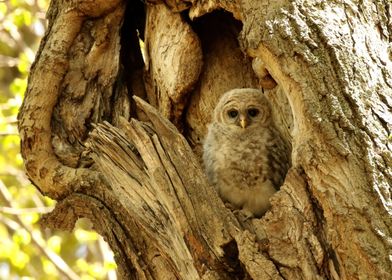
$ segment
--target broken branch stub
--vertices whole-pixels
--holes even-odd
[[[233,265],[226,260],[225,245],[233,241],[234,237],[239,232],[239,226],[233,215],[224,205],[207,181],[201,168],[186,140],[169,121],[161,116],[156,109],[139,98],[134,97],[137,105],[147,116],[151,124],[144,123],[136,120],[128,122],[124,119],[120,120],[121,130],[106,123],[97,125],[88,144],[94,153],[93,158],[104,180],[110,188],[110,192],[120,205],[113,209],[113,215],[120,209],[137,224],[152,243],[172,266],[181,279],[197,279],[203,275],[219,272],[223,279],[230,279],[230,272],[234,269],[226,269]],[[126,228],[129,221],[122,219],[117,219]]]

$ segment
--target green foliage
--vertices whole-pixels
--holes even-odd
[[[34,186],[29,183],[23,171],[23,163],[20,153],[16,117],[26,89],[29,68],[34,59],[34,54],[38,47],[39,39],[43,36],[46,24],[43,11],[47,8],[47,0],[10,0],[0,2],[0,279],[67,279],[117,279],[114,271],[116,267],[113,258],[112,254],[107,245],[97,233],[89,230],[91,226],[88,221],[83,220],[79,221],[73,233],[67,233],[40,228],[38,224],[39,217],[53,208],[55,202],[41,195]]]

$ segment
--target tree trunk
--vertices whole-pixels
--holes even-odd
[[[79,216],[91,219],[97,231],[104,236],[115,253],[119,275],[125,279],[392,279],[392,148],[392,5],[386,0],[360,1],[253,1],[154,1],[144,4],[140,1],[53,1],[48,12],[49,26],[31,70],[26,96],[19,117],[22,153],[28,175],[40,191],[58,201],[56,209],[40,221],[46,226],[70,230]],[[207,181],[200,163],[202,142],[216,102],[226,90],[243,87],[262,88],[270,101],[280,130],[292,147],[292,164],[282,187],[271,199],[272,208],[262,218],[241,221],[227,208]]]

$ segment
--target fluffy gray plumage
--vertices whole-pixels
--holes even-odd
[[[220,99],[214,111],[212,123],[208,126],[208,131],[203,148],[203,158],[207,175],[210,181],[217,189],[221,197],[225,202],[229,202],[235,209],[242,209],[248,217],[254,216],[258,217],[264,214],[270,207],[269,199],[281,185],[289,167],[289,150],[275,126],[272,117],[270,104],[261,91],[256,89],[247,88],[243,89],[234,89],[227,92]]]

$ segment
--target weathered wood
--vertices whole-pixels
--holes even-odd
[[[120,29],[120,21],[125,7],[118,1],[103,1],[101,6],[89,5],[76,1],[72,3],[64,3],[60,1],[52,5],[49,12],[50,22],[49,32],[42,41],[39,53],[30,73],[28,86],[25,98],[18,117],[21,142],[21,151],[25,161],[26,170],[30,178],[44,194],[54,198],[63,197],[80,187],[93,186],[97,181],[97,174],[86,168],[77,168],[83,150],[80,143],[85,140],[86,135],[87,121],[98,121],[102,119],[105,104],[100,104],[106,86],[113,82],[118,66],[115,62],[110,66],[106,64],[106,60],[112,60],[113,56],[118,50],[118,33],[111,31],[112,37],[106,37],[112,28]],[[107,15],[106,21],[99,19],[94,23],[86,20],[86,18],[103,15]],[[92,81],[97,81],[95,89],[88,84]],[[89,33],[95,33],[93,38],[86,38]],[[106,33],[96,32],[97,29],[106,31]],[[110,86],[106,88],[106,93],[110,91]],[[67,105],[62,106],[62,101]]]
[[[211,187],[207,184],[206,179],[198,163],[186,141],[172,124],[165,120],[151,106],[136,98],[137,103],[148,117],[151,122],[152,126],[133,120],[129,123],[123,120],[122,129],[125,133],[126,139],[117,128],[106,125],[97,127],[97,131],[92,134],[91,142],[91,149],[95,151],[94,159],[98,168],[105,177],[104,181],[109,185],[112,192],[120,195],[117,199],[128,213],[143,229],[173,267],[171,273],[177,273],[181,279],[194,279],[213,273],[218,273],[222,279],[230,279],[234,278],[226,270],[230,264],[225,262],[225,253],[222,247],[233,240],[233,236],[239,233],[239,225],[230,212],[223,204]],[[132,147],[128,143],[127,138],[131,139]],[[111,141],[103,141],[106,137]]]
[[[146,28],[145,32],[146,56],[146,86],[148,99],[151,104],[158,107],[160,111],[163,115],[174,123],[179,126],[188,95],[195,85],[199,77],[202,65],[202,52],[199,38],[182,18],[180,14],[173,12],[163,4],[156,5],[147,5]]]
[[[135,33],[144,31],[147,52],[145,81],[141,81],[141,54],[132,47],[132,63],[128,62],[123,73],[119,69],[128,52],[119,38],[125,3],[117,1],[100,3],[79,1],[68,4],[58,0],[52,3],[50,26],[30,75],[29,85],[19,119],[23,154],[29,176],[42,192],[54,198],[61,198],[56,211],[43,222],[68,229],[72,227],[76,218],[84,215],[93,220],[96,230],[106,237],[115,253],[120,275],[126,279],[390,279],[392,274],[391,252],[392,204],[392,156],[391,151],[392,111],[391,5],[380,0],[358,2],[346,0],[341,3],[313,1],[171,1],[147,4],[147,27],[133,25],[132,42],[138,44]],[[256,87],[265,86],[265,93],[273,105],[273,113],[285,138],[292,143],[292,166],[280,191],[271,199],[272,208],[264,217],[238,223],[233,213],[227,209],[206,180],[199,162],[202,142],[212,109],[221,94],[232,87]],[[144,88],[153,107],[137,98],[138,112],[129,98],[132,93],[144,97]],[[130,116],[143,116],[144,122],[134,119],[128,122]],[[233,13],[216,12],[205,14],[219,8]],[[89,135],[93,121],[98,123]],[[175,126],[184,130],[182,136]]]
[[[383,103],[384,97],[392,92],[387,78],[382,75],[370,76],[369,72],[353,71],[361,65],[365,68],[370,67],[374,73],[386,73],[390,61],[383,65],[379,63],[364,62],[356,55],[363,49],[382,60],[382,56],[376,48],[370,48],[362,34],[371,34],[368,25],[362,27],[359,21],[370,13],[369,8],[359,5],[364,13],[351,14],[352,9],[341,6],[335,6],[337,18],[345,23],[339,39],[327,31],[337,26],[335,19],[322,10],[287,4],[281,7],[283,13],[277,13],[274,6],[271,10],[257,12],[256,7],[250,2],[248,7],[256,19],[264,18],[263,22],[275,24],[265,26],[269,33],[252,32],[251,36],[246,36],[244,43],[249,47],[250,54],[263,60],[269,72],[286,93],[292,108],[294,116],[293,145],[293,166],[301,166],[305,172],[309,188],[308,192],[321,214],[322,235],[318,236],[319,241],[334,260],[333,264],[339,276],[344,279],[358,278],[362,275],[388,277],[391,273],[391,262],[382,252],[392,247],[385,243],[384,236],[391,236],[391,198],[390,194],[391,176],[384,171],[385,162],[376,150],[384,151],[380,154],[391,154],[387,147],[387,132],[383,132],[382,123],[389,122],[385,118],[381,119],[363,102],[360,91],[377,104]],[[369,125],[379,132],[377,138],[383,140],[372,143],[369,138]],[[375,45],[386,45],[383,36],[373,38]],[[385,209],[378,212],[365,205],[379,205]],[[283,49],[276,44],[284,40],[288,42]],[[311,17],[319,20],[316,28],[310,21]],[[332,274],[329,261],[323,267]],[[338,48],[331,52],[331,43]],[[366,81],[372,81],[371,90]],[[245,21],[244,30],[250,28]],[[387,11],[380,9],[380,16]],[[355,53],[350,49],[355,44]],[[379,94],[376,88],[383,88]],[[374,260],[374,251],[378,257]],[[388,101],[383,106],[390,106]]]

